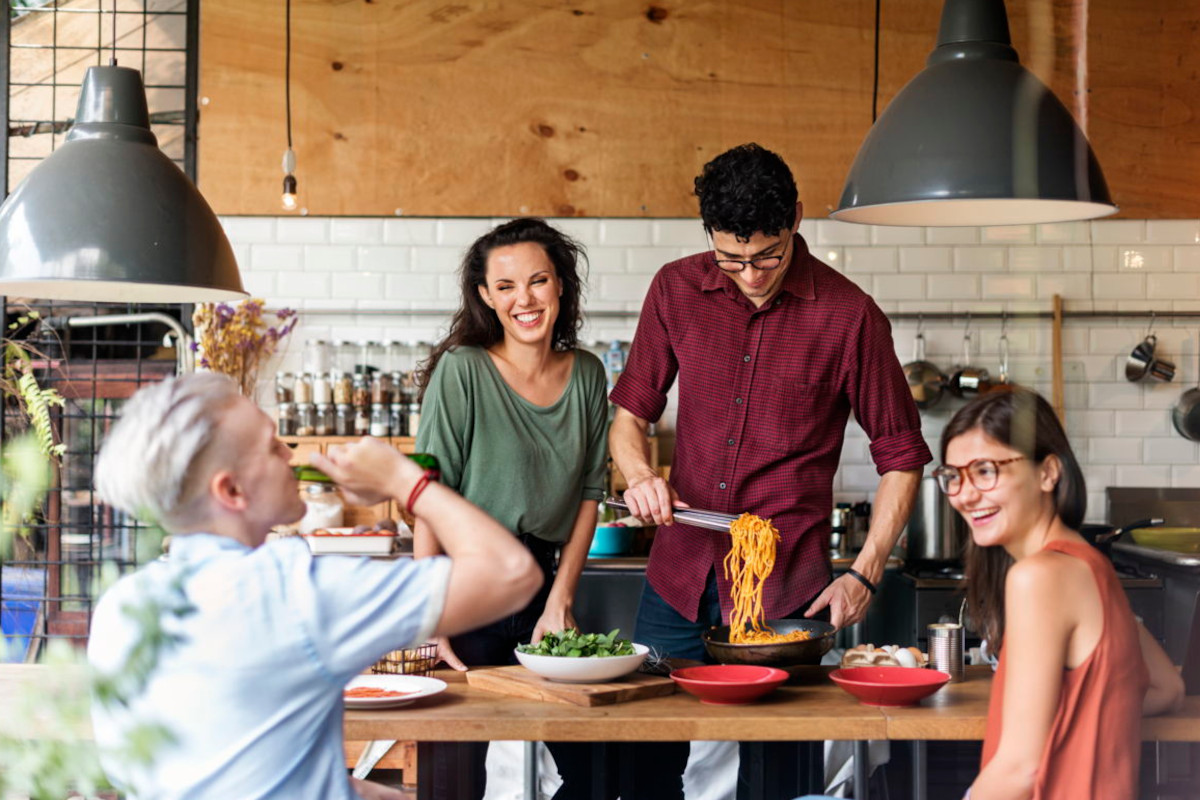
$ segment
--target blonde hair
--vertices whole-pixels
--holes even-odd
[[[141,389],[129,401],[101,447],[95,467],[96,490],[103,501],[146,522],[159,524],[168,531],[178,532],[203,511],[207,476],[218,464],[204,470],[201,460],[213,442],[222,416],[240,395],[235,383],[226,376],[214,373],[199,373],[168,379]]]

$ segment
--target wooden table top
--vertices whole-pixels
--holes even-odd
[[[915,707],[880,708],[863,705],[826,678],[830,667],[804,668],[792,681],[757,702],[740,706],[713,706],[700,703],[694,696],[681,692],[669,696],[589,708],[499,695],[468,686],[464,674],[442,669],[435,674],[449,684],[446,692],[398,709],[345,712],[344,728],[346,740],[393,739],[411,741],[547,740],[552,741],[724,740],[737,741],[782,740],[980,740],[984,735],[992,671],[986,667],[968,667],[965,681],[947,685]],[[71,732],[29,729],[29,716],[19,709],[37,706],[38,693],[79,689],[83,672],[28,665],[0,665],[0,732],[5,732],[4,720],[22,719],[24,736],[90,736],[90,726],[81,720]],[[1145,741],[1200,742],[1200,696],[1191,696],[1179,713],[1143,719],[1142,734]]]

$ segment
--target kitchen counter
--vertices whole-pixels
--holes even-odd
[[[1180,569],[1189,569],[1200,572],[1200,554],[1193,554],[1183,553],[1119,541],[1112,544],[1113,552],[1144,562],[1150,562]]]
[[[644,572],[648,560],[647,556],[631,556],[599,557],[589,557],[585,566],[585,570],[636,570]],[[832,559],[832,566],[834,573],[843,572],[853,565],[854,556],[843,556]],[[885,571],[900,570],[904,565],[903,559],[896,557],[890,557],[885,566]]]

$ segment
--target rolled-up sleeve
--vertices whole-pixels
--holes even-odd
[[[658,422],[667,404],[667,394],[674,382],[678,369],[678,365],[663,314],[663,303],[667,301],[663,274],[661,271],[654,279],[643,303],[627,363],[609,399],[638,418],[653,422]]]
[[[856,418],[870,439],[870,452],[878,473],[918,469],[933,459],[922,434],[920,416],[894,350],[890,322],[874,302],[869,303],[858,330],[854,347],[848,348],[849,364],[847,378],[848,395]]]

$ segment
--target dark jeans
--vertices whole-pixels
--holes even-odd
[[[792,798],[810,791],[809,783],[823,779],[823,770],[818,766],[823,752],[820,743],[756,742],[739,746],[738,800],[753,796]],[[644,586],[635,629],[635,641],[656,648],[663,657],[690,659],[707,663],[716,663],[707,654],[700,636],[706,629],[723,625],[715,575],[710,572],[696,622],[686,619],[657,594],[647,581]],[[634,791],[628,798],[622,793],[622,800],[683,800],[683,776],[690,750],[689,742],[640,742],[629,745],[623,755],[625,765],[632,763]],[[802,617],[811,600],[786,617]]]
[[[517,644],[528,643],[538,620],[542,614],[556,573],[556,547],[533,537],[521,536],[522,540],[534,555],[544,575],[543,586],[528,605],[516,614],[468,633],[450,638],[451,647],[467,666],[500,666],[518,663],[513,652]],[[432,749],[432,797],[436,800],[477,800],[483,796],[486,783],[486,742],[441,743]],[[583,743],[557,743],[547,742],[563,780],[563,786],[555,795],[556,800],[587,797],[591,786],[591,746]]]

